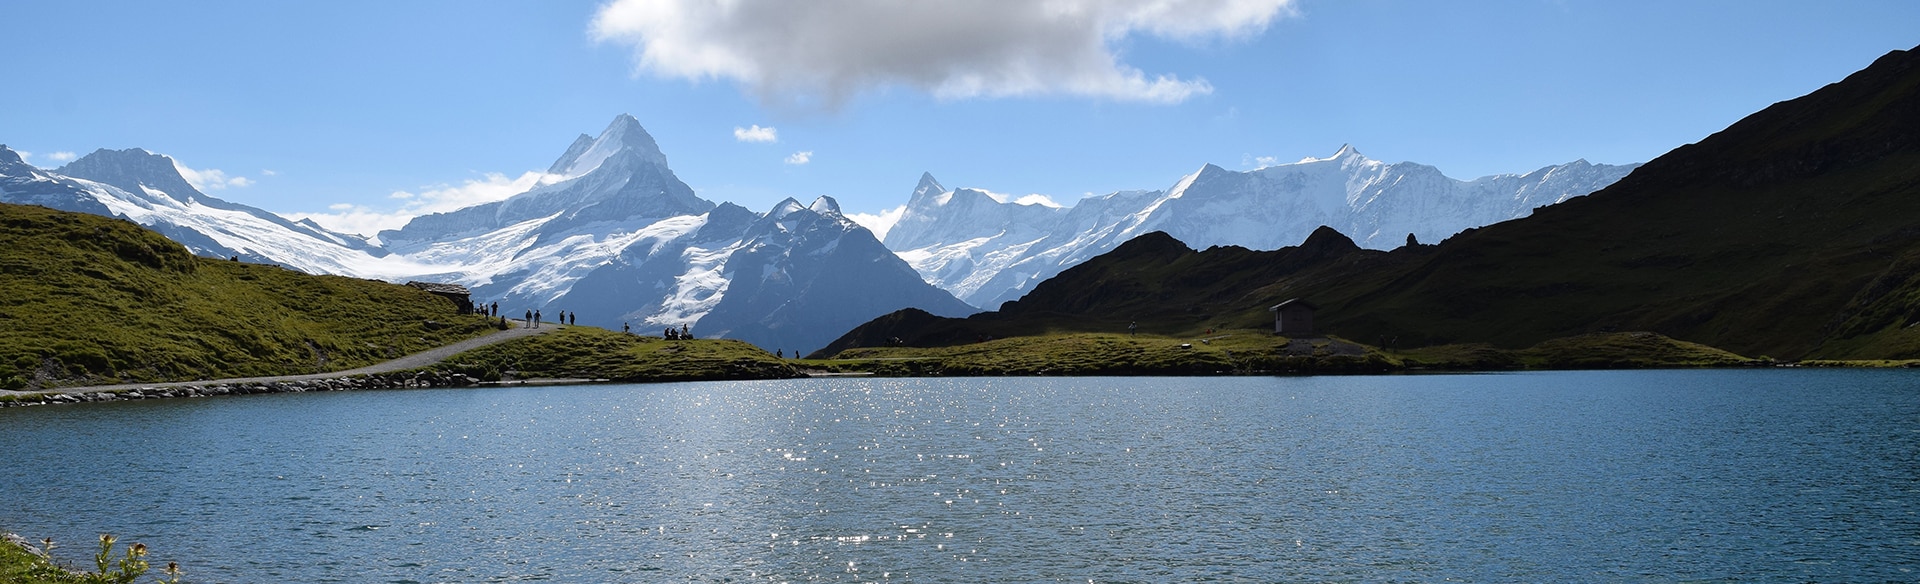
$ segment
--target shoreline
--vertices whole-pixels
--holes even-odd
[[[258,382],[243,380],[156,383],[121,389],[78,388],[70,393],[58,389],[39,391],[0,391],[0,409],[35,406],[146,400],[335,391],[368,391],[420,389],[540,387],[618,383],[649,383],[645,381],[618,381],[602,378],[539,378],[487,381],[459,373],[429,370],[360,374],[339,377]],[[1020,375],[1002,374],[940,375],[890,375],[868,371],[803,371],[799,378],[830,379],[863,378],[989,378],[1012,377],[1225,377],[1259,376],[1288,377],[1330,375],[1447,375],[1493,373],[1699,369],[1749,370],[1754,369],[1920,369],[1920,362],[1835,361],[1823,360],[1806,362],[1784,362],[1765,365],[1578,368],[1461,369],[1443,368],[1412,368],[1378,371],[1243,371],[1208,373],[1150,373],[1117,371],[1092,373]]]
[[[339,391],[366,391],[484,387],[541,387],[609,383],[607,379],[563,378],[540,378],[494,381],[484,381],[462,374],[431,371],[419,371],[385,374],[365,374],[332,378],[261,382],[228,381],[176,382],[121,389],[85,389],[66,393],[58,389],[32,392],[0,391],[0,408],[163,399]]]

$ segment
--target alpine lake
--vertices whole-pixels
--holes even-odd
[[[0,528],[55,541],[57,559],[88,567],[100,532],[150,545],[156,564],[179,560],[190,582],[1068,582],[1569,581],[1920,582],[1920,373],[1906,371],[1757,369],[1307,377],[879,378],[313,393],[137,401],[0,410],[0,440],[12,459],[0,473]]]

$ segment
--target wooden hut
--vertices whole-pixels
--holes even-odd
[[[1309,337],[1314,335],[1313,326],[1313,316],[1316,306],[1300,298],[1293,298],[1272,306],[1269,310],[1275,314],[1274,334],[1295,337]]]
[[[460,313],[466,314],[475,312],[475,307],[470,298],[470,290],[464,286],[456,284],[414,281],[409,281],[405,285],[418,289],[446,298],[454,302]]]

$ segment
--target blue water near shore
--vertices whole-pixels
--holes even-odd
[[[194,582],[626,582],[1719,581],[1920,581],[1920,374],[1901,371],[1736,371],[1547,372],[1543,373],[1361,377],[854,379],[292,394],[0,409],[0,441],[11,460],[0,474],[0,528],[65,542],[59,555],[79,565],[100,531],[152,545],[158,560],[180,559]]]

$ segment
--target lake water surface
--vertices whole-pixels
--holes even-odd
[[[0,440],[10,460],[0,475],[0,528],[63,543],[57,554],[80,565],[100,531],[149,544],[160,562],[180,560],[194,582],[803,582],[1742,581],[1920,582],[1920,374],[1898,371],[1738,371],[1547,372],[1543,373],[1359,377],[851,379],[293,394],[0,409]]]

